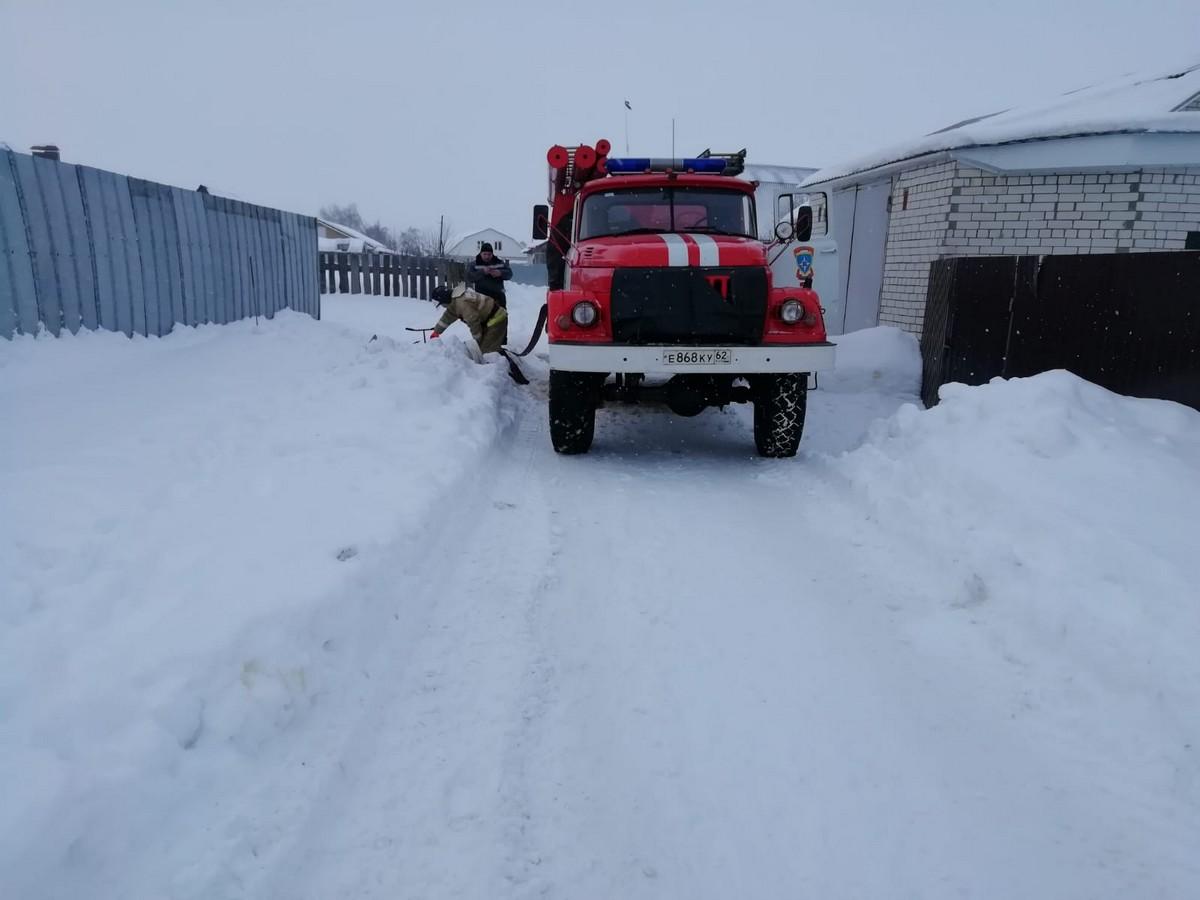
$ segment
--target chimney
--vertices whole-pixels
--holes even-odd
[[[58,146],[54,145],[38,145],[30,148],[32,155],[56,161],[60,161],[60,150]]]

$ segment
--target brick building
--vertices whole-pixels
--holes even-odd
[[[1078,254],[1200,249],[1200,64],[1191,67],[1082,89],[1035,107],[1008,110],[958,123],[913,142],[815,173],[802,186],[827,206],[829,234],[836,242],[840,270],[838,292],[829,305],[844,315],[837,332],[887,323],[921,334],[930,262],[944,256]]]

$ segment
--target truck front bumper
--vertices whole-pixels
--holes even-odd
[[[563,371],[606,373],[638,373],[650,375],[695,374],[746,374],[814,372],[834,368],[835,344],[828,342],[802,345],[733,346],[685,346],[589,344],[550,343],[549,348],[550,368]]]

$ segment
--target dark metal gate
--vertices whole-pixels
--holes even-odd
[[[956,257],[932,262],[921,346],[924,363],[922,397],[928,406],[936,402],[938,388],[947,381],[981,385],[996,376],[1019,377],[1060,368],[1121,394],[1175,400],[1200,410],[1200,252],[1179,252],[1062,256]]]

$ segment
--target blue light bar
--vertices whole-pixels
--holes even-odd
[[[722,174],[726,167],[726,161],[721,158],[686,158],[682,159],[658,158],[607,158],[607,171],[611,174],[636,174],[650,171],[655,172],[673,171],[682,173],[691,172],[699,174]]]
[[[722,174],[726,166],[725,160],[717,158],[692,158],[694,159],[683,159],[684,168],[698,173],[717,174]]]
[[[651,162],[650,158],[630,158],[620,159],[611,157],[606,160],[607,169],[610,174],[628,174],[645,172],[651,168]]]

